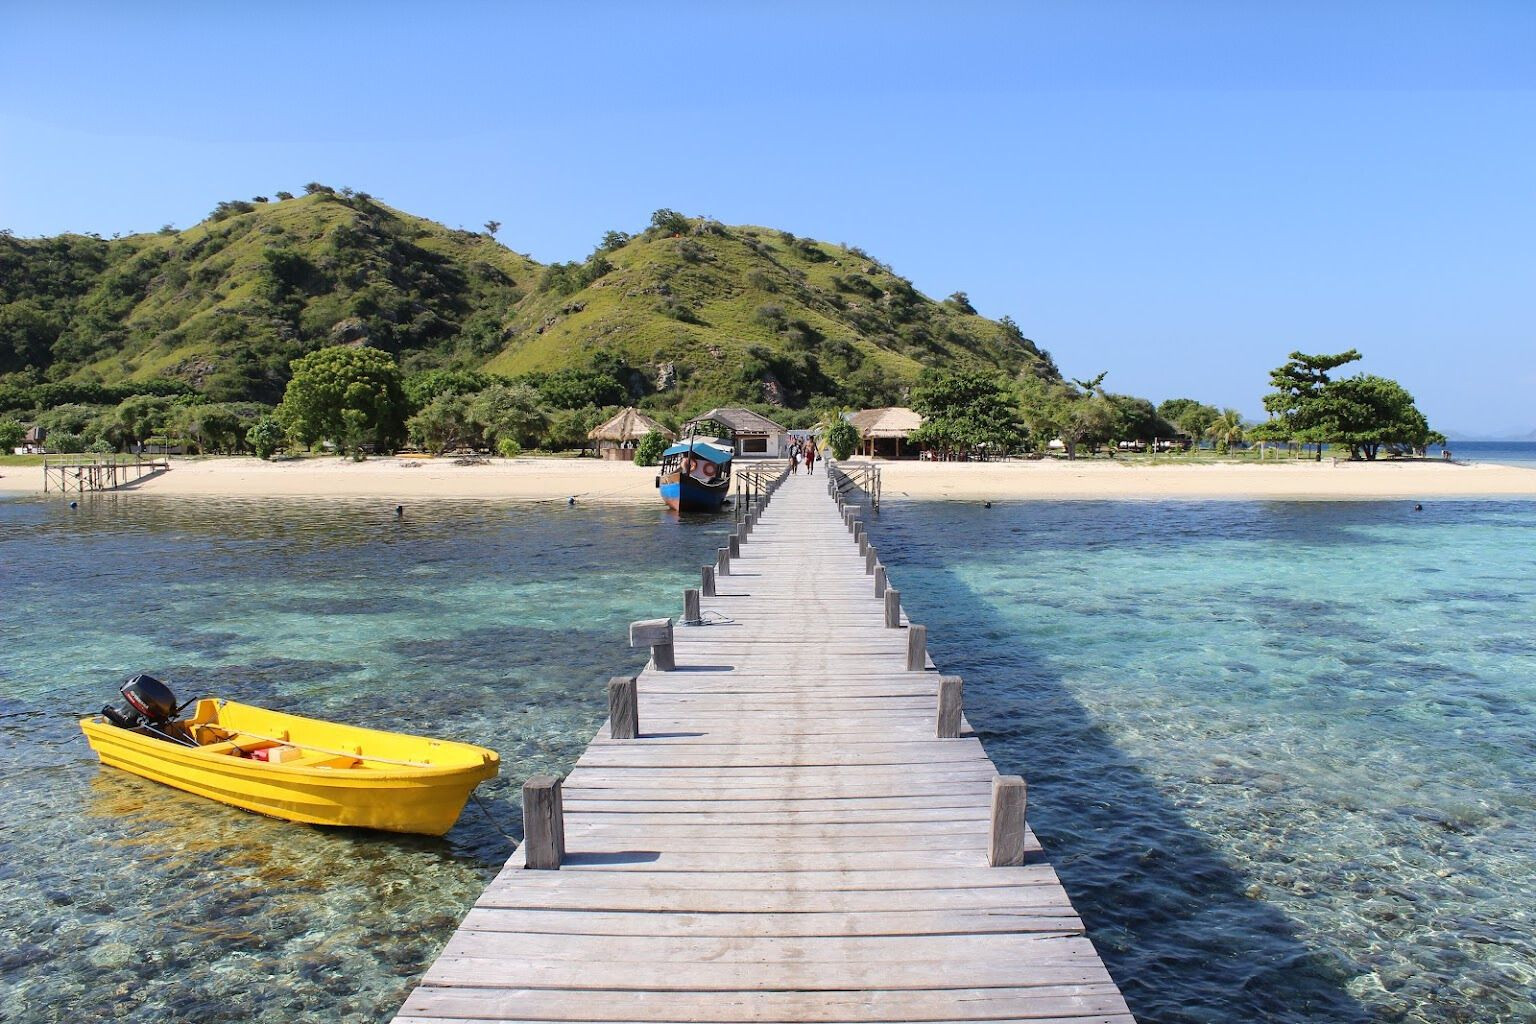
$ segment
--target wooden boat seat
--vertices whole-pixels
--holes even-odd
[[[204,752],[219,754],[231,754],[237,750],[248,751],[282,745],[274,741],[256,740],[241,741],[238,736],[235,739],[208,744],[201,745],[198,749]]]

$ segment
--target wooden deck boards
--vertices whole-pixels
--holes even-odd
[[[1026,831],[1027,864],[1021,867],[987,867],[992,763],[963,720],[961,739],[935,739],[937,672],[907,671],[907,629],[889,629],[864,561],[820,477],[788,477],[702,608],[730,621],[674,629],[675,672],[642,671],[638,681],[639,740],[613,740],[605,724],[562,785],[567,855],[559,871],[525,871],[520,849],[487,888],[396,1017],[397,1024],[467,1024],[473,1022],[719,1022],[723,1024],[1010,1021],[1135,1024],[1032,834]]]

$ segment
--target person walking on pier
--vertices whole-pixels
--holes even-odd
[[[816,449],[813,441],[807,440],[804,447],[804,456],[808,475],[814,475],[814,465],[816,458]]]

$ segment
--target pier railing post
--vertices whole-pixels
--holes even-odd
[[[883,599],[887,589],[888,583],[887,571],[883,565],[877,564],[875,568],[874,577],[874,596],[878,599]]]
[[[886,628],[900,628],[900,591],[894,588],[887,588],[884,597],[885,622]]]
[[[939,681],[937,712],[936,737],[940,739],[959,738],[963,711],[963,678],[956,676],[940,676]]]
[[[651,662],[658,671],[672,671],[675,667],[673,640],[673,621],[670,617],[662,619],[640,620],[630,623],[629,640],[631,647],[649,646],[651,650]]]
[[[638,697],[637,677],[612,677],[608,684],[610,737],[615,740],[632,740],[638,737]]]
[[[921,625],[909,625],[908,637],[907,671],[925,671],[927,666],[926,651],[926,627]]]
[[[730,576],[730,555],[729,548],[723,547],[717,550],[717,554],[716,573],[717,577]]]
[[[874,575],[878,560],[876,550],[873,546],[869,546],[865,552],[865,575]]]
[[[991,866],[1021,866],[1024,862],[1026,807],[1026,785],[1021,776],[998,776],[993,779],[991,798],[991,823],[988,861]]]
[[[542,775],[529,778],[523,785],[523,800],[525,869],[559,870],[565,854],[565,841],[560,777]]]
[[[861,556],[866,556],[870,549],[869,535],[861,530],[857,538],[859,552]]]
[[[706,565],[701,568],[701,585],[700,590],[701,596],[716,596],[715,581],[715,567],[712,565]]]
[[[696,626],[702,624],[700,605],[700,590],[696,588],[688,588],[683,591],[683,611],[682,624],[688,626]]]
[[[740,549],[741,537],[739,532],[734,532],[729,536],[727,550],[731,558],[735,558],[740,556]]]

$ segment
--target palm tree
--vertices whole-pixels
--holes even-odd
[[[1224,453],[1229,452],[1233,444],[1242,442],[1245,438],[1245,434],[1242,415],[1239,411],[1229,408],[1223,410],[1206,430],[1206,436],[1219,445]]]

